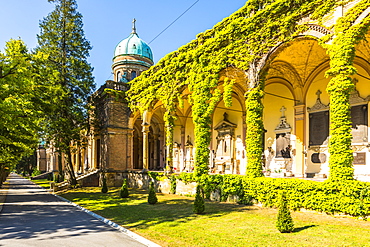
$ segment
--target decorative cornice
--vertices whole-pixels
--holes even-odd
[[[315,24],[306,24],[308,27],[308,29],[314,31],[324,34],[324,35],[331,34],[334,32],[322,26]]]
[[[310,108],[311,107],[307,107],[307,112],[314,112],[325,111],[329,109],[329,105],[326,105],[321,102],[320,96],[322,92],[319,89],[316,93],[317,97],[316,103]]]
[[[368,103],[370,100],[370,96],[368,96],[365,98],[360,97],[359,93],[355,88],[350,95],[349,101],[350,105],[359,105],[368,104]]]
[[[312,112],[325,111],[329,109],[329,105],[326,105],[320,102],[322,101],[319,99],[317,99],[316,102],[313,107],[307,107],[307,111],[310,112]]]

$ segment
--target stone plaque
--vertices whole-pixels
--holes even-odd
[[[355,106],[351,107],[351,111],[352,131],[352,135],[353,137],[352,142],[367,142],[368,136],[368,114],[367,105],[358,105],[360,106]]]
[[[310,113],[309,116],[309,144],[310,146],[321,145],[323,144],[329,135],[329,111],[323,111],[321,112]]]
[[[353,164],[356,165],[366,165],[366,153],[364,152],[357,152],[353,153],[354,157]]]
[[[313,153],[311,156],[311,161],[314,163],[325,163],[326,161],[326,155],[323,153]]]

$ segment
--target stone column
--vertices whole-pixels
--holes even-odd
[[[144,122],[142,125],[143,139],[143,169],[144,171],[148,171],[149,167],[149,142],[148,137],[150,124]]]
[[[135,130],[132,129],[128,130],[127,139],[127,167],[128,169],[132,169],[134,168],[133,159],[134,155],[134,151],[133,147],[134,143],[133,136],[134,138],[134,131]]]
[[[301,104],[295,106],[295,134],[296,138],[295,151],[295,164],[293,164],[293,172],[295,175],[295,177],[304,177],[305,175],[305,158],[306,160],[305,148],[305,105]]]
[[[180,162],[180,172],[182,172],[185,168],[185,150],[186,152],[185,147],[186,142],[185,131],[185,127],[183,126],[181,126],[181,146],[182,156]]]
[[[159,139],[160,144],[159,144],[161,149],[160,156],[160,166],[164,169],[166,165],[165,162],[165,147],[166,149],[165,145],[164,134],[165,133],[161,132],[162,134]]]
[[[153,160],[154,163],[153,166],[155,170],[157,168],[158,160],[159,156],[158,158],[158,139],[159,135],[158,134],[154,134],[156,135],[153,135],[153,149],[154,155]]]

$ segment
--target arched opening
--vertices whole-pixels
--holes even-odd
[[[141,120],[137,120],[135,123],[134,127],[133,138],[133,169],[143,169],[143,144],[142,142],[143,138],[141,130]]]
[[[118,71],[116,77],[116,82],[119,82],[121,78],[121,73],[122,72]]]
[[[137,72],[136,71],[132,71],[131,74],[131,80],[135,79],[137,76]]]

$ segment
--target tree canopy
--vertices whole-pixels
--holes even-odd
[[[89,41],[85,38],[83,28],[82,16],[77,10],[77,5],[75,0],[49,0],[49,2],[55,3],[55,9],[46,17],[40,23],[40,34],[37,36],[38,40],[38,46],[36,51],[44,53],[48,55],[48,59],[44,65],[53,71],[46,79],[56,90],[53,95],[54,97],[54,103],[46,113],[46,129],[47,137],[60,152],[66,154],[67,162],[67,169],[71,184],[76,184],[71,157],[71,151],[72,145],[80,144],[82,131],[87,128],[88,124],[87,111],[87,102],[88,96],[92,93],[95,88],[94,79],[92,75],[92,67],[87,61],[91,47]]]
[[[6,43],[5,53],[0,53],[0,175],[3,181],[5,174],[12,169],[22,156],[32,154],[39,140],[39,135],[42,130],[41,126],[42,116],[42,100],[47,89],[40,82],[41,76],[38,65],[45,57],[41,53],[37,54],[30,53],[22,40],[11,40]]]

